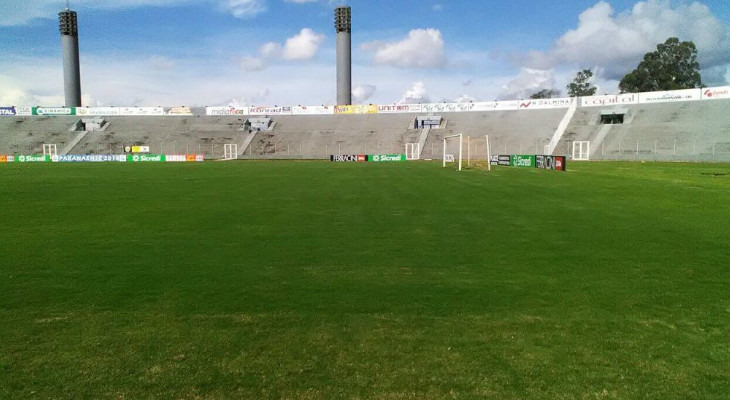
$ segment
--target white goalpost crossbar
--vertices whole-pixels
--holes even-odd
[[[458,171],[462,171],[462,154],[463,148],[462,144],[463,138],[463,134],[457,134],[455,135],[445,136],[443,140],[443,161],[442,166],[445,167],[447,162],[447,152],[446,154],[447,146],[447,139],[459,137],[459,144],[458,167]]]

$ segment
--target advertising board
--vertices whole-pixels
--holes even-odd
[[[119,107],[119,115],[126,116],[160,116],[164,115],[164,108],[160,107]]]
[[[127,150],[125,147],[125,151],[127,152],[136,153],[149,153],[150,151],[150,146],[143,146],[137,145],[139,146],[131,146],[129,149],[129,151],[126,151]]]
[[[601,96],[581,97],[581,106],[584,107],[612,106],[617,105],[621,105],[638,104],[639,100],[639,95],[636,93],[628,93],[630,94],[609,95]]]
[[[510,162],[512,166],[516,167],[535,168],[535,155],[512,155]]]
[[[241,107],[225,106],[220,107],[206,107],[206,115],[211,116],[234,116],[249,115],[249,107]]]
[[[169,155],[165,155],[165,162],[187,162],[186,155],[182,154],[184,155],[177,154],[173,155],[167,154]]]
[[[334,113],[340,115],[363,114],[375,114],[379,111],[377,105],[339,105],[335,107]]]
[[[504,166],[511,166],[512,164],[512,156],[510,155],[498,155],[497,158],[497,165]]]
[[[512,100],[510,101],[503,101],[483,102],[479,102],[471,103],[474,105],[470,111],[506,111],[517,110],[519,106],[519,102],[516,100]]]
[[[685,90],[666,91],[660,92],[661,91],[653,92],[639,93],[639,103],[643,104],[654,103],[675,102],[700,100],[702,97],[702,89],[687,89]]]
[[[366,162],[367,160],[367,155],[331,155],[330,157],[330,161],[333,162]]]
[[[186,162],[202,162],[206,159],[205,158],[203,154],[186,154]]]
[[[177,107],[165,108],[164,114],[166,115],[175,116],[193,116],[193,113],[189,106],[175,106]]]
[[[474,111],[476,103],[470,102],[468,103],[430,103],[422,105],[422,112],[463,112]]]
[[[15,107],[0,107],[0,116],[15,116],[16,114],[16,112]]]
[[[383,154],[381,155],[367,155],[367,161],[376,162],[395,162],[406,161],[406,154]]]
[[[0,163],[7,163],[8,161],[8,156],[6,155],[0,155]]]
[[[19,116],[32,116],[33,114],[33,108],[31,107],[15,107],[16,115]]]
[[[43,116],[45,115],[48,116],[75,115],[75,108],[71,107],[32,107],[32,115]]]
[[[120,115],[120,109],[115,107],[75,107],[76,115],[83,116],[116,116]]]
[[[50,156],[46,155],[19,155],[15,157],[15,161],[17,162],[24,163],[33,163],[46,162],[50,162]]]
[[[422,112],[422,104],[393,104],[391,105],[377,105],[377,113],[417,113]]]
[[[127,162],[165,162],[166,158],[165,155],[157,154],[127,154]]]
[[[708,100],[713,99],[726,99],[730,98],[730,86],[707,88],[702,89],[702,99]]]
[[[571,106],[572,100],[571,98],[555,98],[551,99],[537,99],[523,100],[519,102],[519,110],[536,109],[546,109],[567,108]]]
[[[535,155],[535,167],[537,168],[564,171],[566,170],[566,156],[539,155]]]
[[[292,107],[266,106],[250,106],[249,109],[249,115],[257,115],[261,116],[276,115],[291,115],[292,111]]]
[[[335,110],[334,111],[334,106],[327,106],[321,105],[323,106],[298,106],[292,107],[292,115],[330,115],[334,114]]]
[[[86,154],[84,155],[56,155],[51,157],[51,161],[55,162],[65,163],[72,162],[78,163],[83,162],[127,162],[127,155],[116,155],[110,154],[106,155],[100,154]]]

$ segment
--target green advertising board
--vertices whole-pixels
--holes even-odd
[[[511,165],[517,167],[521,167],[534,168],[536,159],[535,155],[511,155]]]
[[[381,155],[368,155],[368,162],[395,162],[406,161],[406,154],[383,154]]]
[[[127,162],[166,162],[166,157],[162,154],[128,154],[127,157]]]
[[[16,156],[15,157],[15,162],[26,163],[51,162],[51,157],[48,155],[18,155]]]
[[[53,116],[72,115],[76,115],[76,109],[73,107],[32,107],[32,115],[37,116]]]

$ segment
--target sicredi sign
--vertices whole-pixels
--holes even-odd
[[[154,155],[150,154],[151,155],[143,154],[134,154],[132,155],[127,155],[127,161],[130,162],[165,162],[165,155],[158,154]]]
[[[517,167],[531,167],[529,168],[535,167],[535,155],[512,155],[511,160],[511,165]]]
[[[715,99],[726,99],[730,98],[730,86],[721,87],[709,88],[702,89],[702,98],[706,100]]]
[[[16,157],[15,161],[22,163],[50,162],[50,156],[38,155],[20,155]]]
[[[368,155],[368,161],[377,162],[393,162],[406,161],[406,154],[384,154],[382,155]]]
[[[638,94],[634,93],[625,94],[601,96],[583,97],[581,99],[581,106],[586,107],[608,106],[615,105],[619,105],[638,104],[639,100]]]

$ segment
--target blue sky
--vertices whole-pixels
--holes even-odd
[[[344,2],[353,8],[353,92],[356,102],[369,103],[487,100],[521,98],[547,87],[563,91],[578,69],[592,68],[600,93],[614,93],[621,76],[636,67],[642,56],[672,35],[696,42],[706,85],[727,85],[730,78],[730,6],[728,0],[617,0],[571,1],[371,0],[76,0],[70,6],[79,13],[82,84],[84,105],[264,105],[333,104],[336,97],[333,7]],[[56,13],[65,7],[65,0],[0,0],[0,105],[61,105],[63,101],[62,65]]]

